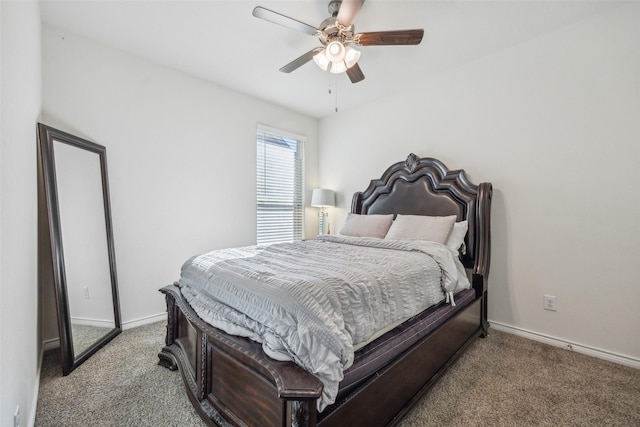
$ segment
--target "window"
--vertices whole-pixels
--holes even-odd
[[[258,125],[257,138],[257,244],[302,240],[303,235],[304,205],[304,138]]]

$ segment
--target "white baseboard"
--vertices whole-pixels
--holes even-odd
[[[76,325],[91,326],[101,328],[114,328],[114,319],[109,320],[101,319],[88,318],[70,317],[70,321],[72,325]]]
[[[32,427],[36,426],[35,425],[36,414],[37,408],[39,391],[40,373],[40,369],[38,369],[38,374],[36,378],[32,400],[32,405],[31,407],[28,421],[27,426]]]
[[[167,322],[167,314],[168,313],[164,312],[159,314],[148,316],[141,318],[124,322],[122,324],[122,329],[125,330],[145,325],[157,322],[163,321]]]
[[[41,359],[42,360],[43,353],[48,350],[54,349],[60,347],[60,342],[59,338],[51,338],[53,339],[46,340],[42,342],[42,346]]]
[[[42,368],[43,359],[45,348],[45,343],[49,342],[54,341],[59,345],[58,338],[53,340],[49,340],[44,342],[40,350],[39,358],[37,368],[35,383],[33,390],[32,405],[31,407],[27,424],[28,427],[34,427],[35,425],[39,392],[39,387]]]
[[[577,343],[560,339],[546,335],[493,321],[489,321],[491,328],[503,332],[519,336],[554,346],[563,348],[583,354],[591,356],[616,363],[634,368],[640,369],[640,359],[635,358],[587,346]]]
[[[122,329],[125,330],[161,321],[167,321],[167,312],[158,314],[149,316],[125,322],[122,323]],[[56,337],[42,342],[42,352],[52,349],[60,347],[60,340]],[[95,323],[89,326],[96,326],[103,327],[103,324],[96,324]]]

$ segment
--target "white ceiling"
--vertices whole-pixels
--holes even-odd
[[[335,76],[320,70],[312,61],[290,74],[278,72],[279,68],[320,44],[314,37],[253,17],[251,12],[255,6],[262,6],[317,27],[329,14],[327,10],[328,0],[245,0],[175,1],[143,0],[134,1],[96,0],[72,1],[44,0],[41,9],[42,21],[203,79],[319,118],[334,114],[335,90],[331,96],[327,89],[337,83],[339,111],[350,109],[406,88],[413,82],[496,52],[620,4],[614,1],[455,1],[449,0],[431,1],[367,0],[355,21],[356,32],[424,28],[425,35],[420,46],[384,46],[359,48],[362,53],[359,63],[366,77],[364,81],[352,85],[345,73]]]

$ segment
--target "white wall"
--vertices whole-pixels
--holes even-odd
[[[492,223],[493,248],[490,282],[489,321],[628,357],[640,363],[640,291],[636,261],[640,239],[640,168],[640,3],[633,3],[537,38],[436,77],[429,77],[411,89],[354,111],[344,111],[320,122],[320,175],[322,187],[337,189],[339,206],[331,214],[342,219],[349,208],[353,192],[366,189],[370,179],[378,177],[390,163],[404,160],[409,153],[439,158],[452,169],[465,168],[473,182],[492,181],[494,188]],[[543,311],[543,294],[558,296],[558,312]]]
[[[256,231],[255,183],[256,125],[260,123],[306,136],[307,194],[317,183],[317,120],[203,81],[47,25],[43,29],[43,113],[47,124],[106,146],[122,319],[124,323],[136,322],[165,311],[164,298],[157,290],[177,279],[183,262],[192,255],[219,248],[254,244]],[[314,209],[308,209],[306,229],[310,236],[318,227]]]
[[[1,38],[0,61],[0,103],[0,273],[0,426],[14,426],[14,411],[19,406],[22,426],[28,425],[35,415],[38,385],[37,295],[36,206],[36,125],[40,112],[41,98],[40,57],[40,18],[39,3],[30,1],[16,2],[1,1],[0,6],[0,30]]]

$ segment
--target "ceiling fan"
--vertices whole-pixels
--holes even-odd
[[[268,9],[259,6],[254,8],[253,16],[317,37],[323,46],[314,48],[281,68],[281,72],[290,73],[313,59],[321,69],[335,73],[346,72],[352,83],[356,83],[364,79],[364,75],[357,62],[361,53],[349,45],[364,46],[397,45],[418,45],[422,41],[424,30],[420,29],[355,33],[353,22],[365,0],[330,0],[328,9],[331,16],[323,21],[318,28]]]

